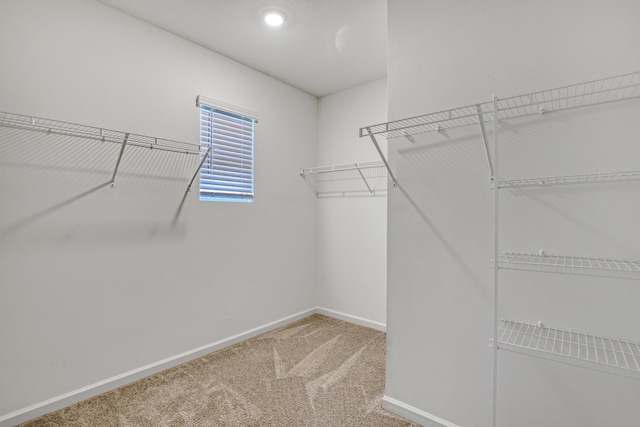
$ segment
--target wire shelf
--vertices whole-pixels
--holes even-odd
[[[523,354],[623,376],[640,380],[640,344],[620,339],[605,337],[587,333],[555,328],[550,328],[541,324],[537,325],[507,320],[501,320],[498,330],[498,348]]]
[[[581,275],[600,276],[618,278],[640,279],[640,261],[627,260],[603,258],[592,258],[573,256],[543,254],[517,253],[512,253],[504,252],[499,258],[499,269],[505,269],[555,273]]]
[[[626,181],[640,180],[640,171],[624,171],[622,172],[608,172],[585,174],[554,176],[530,178],[505,180],[499,180],[498,183],[499,188],[544,186],[567,185],[600,183]]]
[[[565,86],[553,89],[505,98],[498,99],[497,106],[499,120],[561,110],[600,104],[640,97],[640,71],[635,72],[597,80]]]
[[[197,155],[201,158],[199,165],[187,187],[172,221],[172,226],[176,225],[188,193],[199,171],[210,152],[210,148],[194,144],[124,132],[111,130],[84,125],[6,112],[0,112],[0,127],[17,130],[8,132],[18,134],[29,139],[35,139],[27,132],[36,132],[47,135],[51,134],[63,136],[60,138],[55,138],[51,142],[76,138],[83,140],[91,140],[119,144],[118,154],[111,178],[107,181],[72,198],[68,199],[26,219],[12,227],[8,232],[12,232],[29,224],[46,214],[57,210],[83,198],[107,186],[113,187],[126,146],[132,146],[190,155]]]
[[[493,106],[491,102],[487,102],[428,114],[360,128],[360,137],[368,136],[369,134],[376,135],[382,135],[387,138],[391,138],[403,136],[443,130],[445,129],[475,125],[480,123],[480,116],[484,122],[491,122]]]
[[[377,162],[369,162],[350,164],[308,168],[301,169],[300,175],[307,183],[317,197],[368,196],[385,195],[387,188],[387,171],[383,162],[379,161]]]
[[[194,144],[118,131],[99,128],[55,120],[4,112],[0,112],[0,126],[11,128],[62,135],[106,142],[121,143],[126,140],[128,145],[174,152],[193,154],[199,154],[206,151],[206,147]]]
[[[640,97],[640,71],[621,75],[532,93],[497,99],[497,116],[499,120],[606,103]],[[493,114],[493,102],[485,102],[472,105],[364,127],[360,129],[360,137],[372,135],[381,135],[387,138],[406,136],[458,127],[469,126],[491,121]]]

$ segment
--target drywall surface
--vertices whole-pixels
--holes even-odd
[[[379,323],[386,324],[386,196],[344,197],[318,198],[318,227],[317,231],[318,253],[317,273],[318,277],[318,306]],[[322,98],[319,103],[318,142],[318,166],[341,165],[381,160],[369,138],[359,138],[359,128],[369,125],[386,121],[386,78]],[[382,147],[386,149],[386,140],[381,140]]]
[[[258,112],[260,121],[256,128],[256,194],[254,203],[199,202],[197,188],[189,193],[176,228],[169,227],[182,196],[198,165],[198,158],[132,147],[125,149],[114,188],[102,188],[87,195],[82,194],[111,179],[120,144],[65,139],[54,135],[25,136],[18,131],[8,131],[1,140],[0,187],[0,342],[0,416],[163,359],[233,336],[315,306],[316,256],[316,202],[298,175],[300,166],[316,164],[317,98],[94,1],[68,0],[56,1],[3,1],[0,7],[0,51],[4,60],[0,72],[0,110],[190,142],[199,144],[199,112],[194,103],[199,94]]]
[[[479,129],[466,128],[422,135],[414,145],[403,139],[389,141],[388,152],[401,188],[389,193],[388,228],[388,330],[387,396],[457,425],[485,427],[492,425],[492,353],[488,339],[492,337],[493,291],[493,197],[489,182],[490,174]],[[417,0],[389,0],[389,66],[388,70],[389,120],[393,120],[491,100],[492,94],[504,97],[640,70],[636,41],[639,37],[640,4],[628,1],[600,2],[515,2],[511,1],[455,2],[425,2]],[[504,230],[499,241],[503,250],[527,252],[543,249],[549,253],[640,259],[638,217],[640,213],[637,182],[595,187],[564,187],[500,192]],[[640,415],[636,397],[640,394],[640,382],[500,350],[499,355],[497,426],[533,426],[636,425]],[[551,113],[524,120],[500,122],[501,162],[505,176],[539,176],[613,170],[638,169],[638,100],[581,112]],[[617,337],[640,341],[639,315],[633,304],[640,296],[637,281],[519,272],[503,272],[500,317]]]

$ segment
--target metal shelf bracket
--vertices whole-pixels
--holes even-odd
[[[114,184],[116,175],[123,155],[123,153],[129,138],[129,133],[126,133],[122,143],[121,147],[112,177],[109,183],[111,188],[114,188],[115,186]]]
[[[197,169],[193,175],[185,192],[182,198],[172,222],[172,227],[175,227],[177,221],[182,209],[187,196],[190,191],[194,181],[211,151],[212,147],[208,147]]]
[[[488,141],[485,128],[482,108],[480,103],[476,105],[478,117],[478,121],[482,136],[485,153],[487,157],[488,165],[490,172],[490,176],[494,176],[494,169],[489,149]]]
[[[372,132],[370,127],[365,127],[367,132],[382,160],[392,180],[392,184],[394,188],[397,187],[397,181],[393,172],[377,141],[373,133]]]

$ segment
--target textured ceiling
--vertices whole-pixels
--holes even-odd
[[[182,37],[278,79],[315,96],[320,97],[385,77],[387,44],[386,33],[386,0],[99,0],[104,3],[130,15]],[[269,28],[261,22],[262,13],[269,9],[280,9],[289,17],[282,28]]]

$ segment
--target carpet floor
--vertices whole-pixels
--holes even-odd
[[[356,427],[418,426],[381,408],[385,379],[385,333],[321,315],[313,315],[283,327],[111,391],[25,423],[21,427],[60,426],[212,426],[247,427],[259,426]]]

